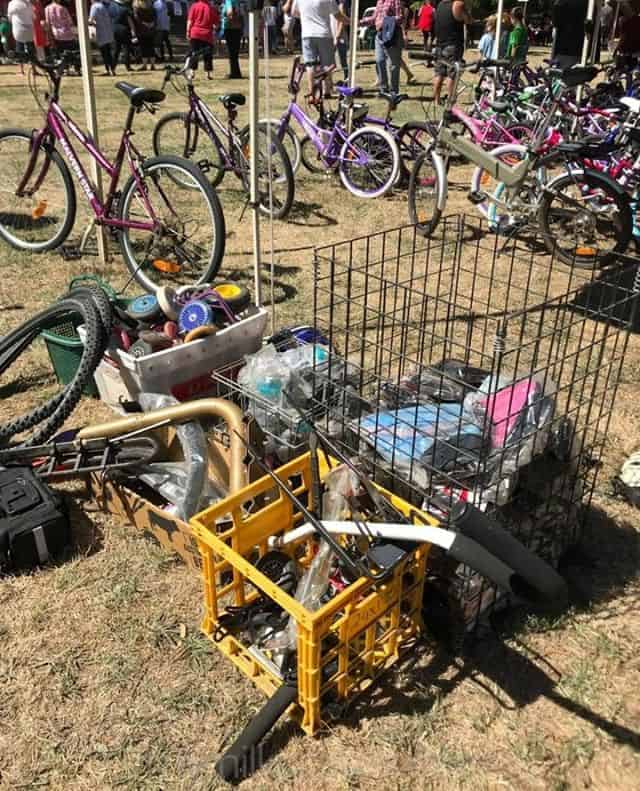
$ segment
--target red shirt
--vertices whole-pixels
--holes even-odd
[[[213,45],[213,30],[219,23],[219,17],[212,7],[209,3],[204,0],[197,0],[191,7],[188,14],[189,30],[189,38],[203,41]]]
[[[429,32],[433,29],[433,19],[435,12],[434,7],[429,3],[425,3],[420,10],[417,26],[420,31]]]

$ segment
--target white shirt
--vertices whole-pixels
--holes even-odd
[[[7,16],[11,24],[13,37],[17,43],[33,42],[33,12],[31,3],[26,0],[11,0],[7,10]]]
[[[339,11],[336,0],[295,0],[292,13],[295,17],[297,11],[301,21],[301,34],[302,38],[309,38],[313,37],[324,38],[333,38],[330,21],[331,15],[335,16]]]

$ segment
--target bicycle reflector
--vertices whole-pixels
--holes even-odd
[[[47,201],[43,200],[40,200],[37,205],[32,211],[32,219],[39,219],[45,214],[47,207]]]
[[[591,257],[597,255],[597,249],[593,247],[577,246],[574,254],[578,257]]]
[[[179,263],[162,259],[153,259],[152,265],[156,270],[165,273],[170,273],[172,274],[181,272],[181,267]]]

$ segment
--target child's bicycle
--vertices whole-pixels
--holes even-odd
[[[125,263],[133,278],[147,290],[154,290],[163,282],[178,285],[211,281],[219,269],[225,246],[225,226],[222,208],[215,192],[196,166],[184,159],[172,156],[144,158],[133,144],[131,128],[135,114],[146,110],[152,112],[165,97],[163,92],[122,82],[115,86],[128,97],[130,104],[115,161],[111,162],[96,145],[89,134],[81,130],[59,105],[59,91],[62,74],[70,61],[64,57],[51,65],[33,59],[29,75],[32,92],[45,114],[45,125],[39,130],[4,129],[0,131],[0,236],[13,247],[30,252],[44,252],[61,246],[72,230],[76,215],[76,194],[69,166],[75,175],[94,215],[93,223],[108,227],[117,236]],[[109,176],[108,191],[102,203],[76,154],[65,127]],[[37,74],[46,74],[49,84],[45,105],[41,104],[36,87]],[[118,189],[125,158],[132,173],[123,187]]]
[[[237,107],[245,104],[245,96],[239,93],[231,93],[218,97],[227,112],[227,125],[218,119],[196,91],[193,82],[193,61],[189,57],[183,67],[166,66],[162,89],[170,82],[181,93],[186,85],[189,108],[187,112],[176,112],[163,116],[154,127],[153,146],[156,155],[177,155],[194,161],[214,187],[219,185],[227,172],[232,172],[240,181],[245,192],[249,196],[250,182],[249,128],[236,129]],[[277,219],[287,217],[293,203],[295,186],[293,173],[287,152],[275,134],[267,135],[265,127],[261,126],[258,157],[259,205],[262,212]]]
[[[263,121],[262,125],[270,124],[281,141],[291,140],[290,124],[293,119],[302,129],[304,136],[299,142],[301,161],[310,172],[319,173],[337,170],[344,186],[357,197],[376,198],[386,194],[396,182],[400,166],[400,154],[393,136],[385,129],[367,125],[355,129],[350,135],[347,131],[346,114],[353,106],[353,97],[346,86],[336,86],[341,98],[337,110],[332,112],[325,109],[322,96],[324,80],[336,67],[317,68],[314,95],[310,97],[318,113],[318,120],[314,121],[298,103],[297,98],[306,67],[297,56],[293,62],[289,85],[290,103],[280,119],[272,123]]]

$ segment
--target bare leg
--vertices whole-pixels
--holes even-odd
[[[443,76],[438,75],[434,77],[433,86],[434,98],[434,102],[436,105],[440,102],[440,98],[443,80]]]
[[[400,63],[400,67],[402,71],[406,74],[408,82],[410,83],[414,80],[414,76],[407,64],[404,58],[401,58]]]
[[[306,71],[309,90],[309,95],[313,96],[314,90],[314,67],[307,67]]]

